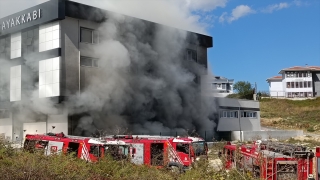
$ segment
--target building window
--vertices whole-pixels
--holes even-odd
[[[54,22],[50,23],[43,25],[42,24],[39,28],[39,52],[41,52],[53,49],[58,48],[60,47],[61,37],[60,38],[61,30],[59,21]]]
[[[303,88],[303,82],[299,82],[300,89],[301,88]]]
[[[80,30],[80,42],[88,43],[93,44],[97,43],[98,41],[98,32],[92,29],[86,28],[81,27]]]
[[[56,57],[54,58],[48,59],[40,61],[39,62],[39,96],[40,98],[47,97],[52,97],[59,96],[60,94],[60,57]]]
[[[287,82],[287,88],[290,88],[290,82]]]
[[[255,117],[257,117],[257,113],[256,112],[242,111],[241,113],[241,117],[257,118]]]
[[[291,88],[295,88],[294,83],[295,82],[291,82]]]
[[[15,66],[10,68],[10,101],[17,101],[21,100],[21,65],[17,66]]]
[[[295,88],[299,88],[299,82],[295,82]]]
[[[9,35],[8,37],[7,37],[0,39],[0,58],[3,59],[10,59],[10,49],[11,39]]]
[[[304,81],[304,87],[307,88],[308,86],[306,81]]]
[[[220,116],[222,118],[238,118],[238,112],[236,111],[221,111]]]
[[[81,56],[80,59],[80,66],[94,67],[98,67],[98,59],[94,58]]]
[[[223,83],[222,85],[222,89],[226,89],[226,84]]]
[[[196,62],[197,62],[197,51],[189,49],[187,49],[187,60],[192,60]]]
[[[11,56],[10,54],[11,59],[12,59],[16,58],[21,57],[21,32],[17,32],[19,33],[12,34],[11,37]]]
[[[311,88],[312,86],[312,82],[310,81],[308,81],[308,87]]]

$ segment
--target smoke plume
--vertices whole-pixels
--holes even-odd
[[[93,46],[90,50],[99,61],[99,67],[95,69],[94,75],[86,79],[86,84],[79,94],[72,94],[63,104],[63,111],[67,111],[70,115],[81,116],[74,134],[91,135],[99,130],[111,133],[118,129],[127,130],[132,133],[157,134],[162,133],[194,131],[201,132],[214,130],[215,124],[213,120],[215,112],[215,103],[206,97],[202,96],[199,81],[202,75],[207,74],[207,69],[202,65],[186,58],[186,48],[197,46],[188,42],[188,35],[186,31],[153,24],[149,22],[110,12],[106,14],[107,20],[101,24],[98,30],[100,43]],[[18,119],[22,122],[34,119],[41,121],[41,115],[61,114],[61,106],[47,98],[38,98],[38,82],[34,77],[34,73],[38,73],[37,63],[33,62],[33,57],[29,56],[26,60],[23,81],[22,93],[26,98],[22,101],[14,103],[21,108]],[[205,29],[195,16],[190,15],[191,7],[190,3],[196,8],[203,7],[207,0],[196,3],[193,1],[179,1],[180,6],[182,2],[189,2],[183,5],[185,13],[176,15],[173,21],[164,24],[181,24],[181,28],[205,33]],[[122,3],[109,3],[99,4],[94,4],[102,8],[107,5],[113,10],[117,11]],[[215,1],[208,10],[225,6],[226,0]],[[169,6],[169,1],[152,1],[160,6]],[[153,20],[163,22],[163,19],[169,20],[170,18],[158,18],[155,13]],[[1,59],[1,67],[7,64],[8,68],[13,65]],[[169,12],[173,13],[179,10],[175,4]],[[140,14],[135,17],[145,16]],[[188,19],[184,23],[182,19]],[[9,79],[9,73],[5,76]],[[3,84],[8,87],[9,83]],[[131,14],[128,10],[126,14]]]
[[[187,35],[186,31],[171,28],[164,26],[153,25],[148,22],[113,13],[107,15],[107,21],[102,24],[99,31],[101,43],[91,49],[99,60],[98,75],[91,77],[87,82],[91,82],[79,96],[73,96],[68,103],[69,112],[76,114],[85,112],[91,114],[87,116],[91,116],[80,120],[79,128],[92,133],[97,127],[110,131],[116,127],[122,127],[132,132],[152,134],[162,132],[194,130],[198,131],[213,130],[215,126],[214,122],[208,118],[213,113],[214,107],[212,103],[201,95],[201,90],[199,84],[195,81],[207,72],[205,67],[193,61],[186,59],[186,48],[191,45],[187,43]]]

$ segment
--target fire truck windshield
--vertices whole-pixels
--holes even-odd
[[[197,142],[193,142],[192,145],[194,151],[196,156],[203,155],[207,154],[206,153],[206,143],[203,141],[199,141]]]

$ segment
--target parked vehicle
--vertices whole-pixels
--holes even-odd
[[[160,168],[167,167],[173,170],[177,170],[182,171],[190,168],[192,164],[201,157],[207,158],[207,151],[208,153],[207,143],[202,138],[190,137],[153,136],[139,135],[131,136],[127,135],[109,136],[101,138],[97,138],[74,136],[67,136],[62,133],[56,134],[52,133],[46,134],[27,134],[24,143],[24,149],[30,152],[43,151],[47,155],[55,153],[61,153],[68,154],[72,153],[77,157],[90,162],[95,162],[108,154],[115,160],[129,159],[133,164],[142,165],[155,166]]]
[[[305,147],[298,145],[284,144],[284,143],[265,141],[258,141],[252,144],[248,144],[238,145],[229,143],[224,146],[222,154],[226,159],[226,169],[235,168],[245,171],[250,172],[257,178],[261,178],[267,180],[293,179],[298,180],[305,180],[312,176],[313,170],[313,163],[314,153],[311,151],[307,151]]]

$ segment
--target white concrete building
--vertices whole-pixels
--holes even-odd
[[[201,77],[203,78],[202,84],[204,85],[202,89],[204,93],[205,93],[211,96],[218,97],[225,97],[229,95],[229,94],[233,94],[233,89],[234,79],[230,79],[220,76],[212,76],[208,75],[208,76]]]
[[[287,68],[280,70],[279,74],[282,76],[276,76],[266,79],[269,84],[269,88],[270,96],[273,97],[297,98],[320,97],[320,66],[307,66],[303,67],[299,66],[295,66],[293,67]]]

